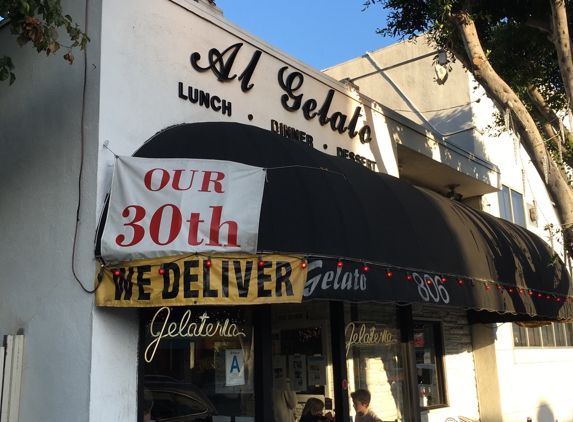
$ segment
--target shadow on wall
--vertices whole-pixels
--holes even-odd
[[[454,171],[458,171],[489,185],[497,186],[499,181],[491,179],[491,172],[486,170],[491,166],[481,158],[486,155],[482,143],[475,136],[473,129],[448,138],[442,141],[439,137],[435,140],[431,139],[432,133],[425,129],[425,133],[406,127],[398,121],[394,120],[392,116],[388,115],[386,121],[388,133],[393,144],[399,143],[409,150],[415,151],[428,160],[432,160],[438,142],[440,146],[440,157],[438,162],[449,167]],[[427,183],[427,175],[416,174],[420,170],[415,168],[413,174],[405,166],[404,171],[400,173],[400,177],[415,185],[425,187],[437,191],[443,195],[449,192],[445,185],[438,190]],[[461,136],[466,139],[465,145],[473,145],[472,149],[468,149],[456,142]],[[408,159],[398,152],[398,159],[408,161]],[[479,151],[474,150],[479,145]]]
[[[556,422],[555,417],[552,410],[551,409],[550,404],[543,400],[539,401],[539,405],[537,413],[537,420],[534,422]]]

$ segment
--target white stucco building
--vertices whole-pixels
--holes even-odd
[[[504,185],[524,198],[525,228],[544,238],[543,225],[557,222],[550,203],[522,150],[515,160],[513,141],[506,135],[493,143],[485,131],[492,108],[461,69],[455,68],[444,85],[435,84],[430,57],[403,63],[429,53],[424,45],[398,44],[320,73],[225,20],[221,10],[204,0],[160,0],[149,2],[99,0],[86,3],[64,1],[64,10],[84,26],[91,39],[85,52],[74,51],[75,65],[18,46],[4,23],[0,23],[0,46],[16,65],[17,83],[0,85],[0,267],[0,334],[7,336],[1,421],[141,421],[151,392],[155,420],[272,421],[278,402],[272,392],[285,390],[287,377],[297,396],[297,421],[306,400],[318,397],[340,422],[354,417],[349,393],[363,387],[372,393],[371,407],[385,420],[438,421],[462,416],[486,422],[573,420],[565,376],[571,368],[572,324],[549,324],[554,344],[537,347],[531,329],[520,333],[530,347],[517,346],[510,320],[571,319],[573,293],[565,266],[544,267],[551,250],[522,228],[499,220],[498,193]],[[144,165],[148,191],[160,190],[154,171],[163,171],[175,191],[185,191],[183,174],[195,174],[194,161],[238,162],[265,171],[257,249],[244,251],[240,229],[233,243],[231,218],[259,216],[242,208],[210,225],[210,243],[215,244],[213,229],[228,230],[227,245],[209,248],[197,237],[204,221],[194,209],[177,220],[175,211],[196,203],[174,191],[159,202],[138,196],[127,206],[118,229],[105,217],[118,216],[108,199],[115,167],[133,155]],[[158,249],[132,252],[142,260],[119,259],[115,252],[135,245],[139,224],[130,212],[144,209],[160,216],[147,228]],[[199,192],[224,186],[223,171],[201,168],[206,179]],[[160,250],[178,229],[190,249],[176,252]],[[118,249],[105,255],[98,226],[110,231]],[[472,209],[446,198],[452,184]],[[11,340],[23,332],[23,347],[14,353]],[[229,206],[207,201],[201,205],[213,210]],[[254,194],[241,186],[227,196]],[[363,74],[390,67],[387,71],[359,79]],[[535,200],[538,222],[529,218]],[[168,167],[174,157],[182,167]],[[550,332],[537,328],[541,340]]]
[[[496,126],[494,113],[499,112],[483,90],[459,62],[449,63],[442,68],[450,68],[444,81],[438,81],[438,51],[430,47],[425,37],[416,40],[401,42],[325,70],[325,73],[339,80],[348,80],[359,86],[360,92],[374,99],[383,98],[385,105],[421,125],[438,136],[442,144],[458,147],[469,155],[484,158],[496,165],[498,172],[493,183],[500,191],[474,196],[460,180],[454,190],[465,195],[462,200],[471,206],[522,225],[551,244],[564,260],[563,248],[557,237],[544,228],[549,225],[560,226],[552,202],[544,187],[542,178],[532,165],[525,151],[510,132]],[[480,407],[493,406],[492,413],[501,413],[503,420],[558,420],[571,418],[571,405],[565,385],[556,379],[555,374],[571,370],[572,361],[567,347],[561,347],[551,339],[552,328],[529,328],[530,342],[520,342],[526,331],[508,323],[491,326],[495,337],[495,358],[490,357],[491,377],[499,379],[499,388],[492,379],[482,380],[490,391],[494,386],[494,393],[485,400],[480,400]],[[446,192],[448,187],[438,185],[432,178],[420,176],[420,171],[429,171],[411,158],[409,150],[401,156],[399,148],[398,161],[401,169],[400,177],[410,178],[415,175],[414,183]],[[400,144],[418,151],[438,162],[448,164],[451,154],[437,154],[430,143],[409,145],[400,139]],[[447,415],[441,412],[430,412],[430,420],[441,420]],[[543,341],[532,335],[546,336]]]

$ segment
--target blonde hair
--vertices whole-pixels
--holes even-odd
[[[314,414],[318,413],[323,411],[325,405],[324,404],[320,399],[310,397],[307,401],[304,407],[302,412],[302,416],[306,416],[307,414],[311,416],[314,416]]]

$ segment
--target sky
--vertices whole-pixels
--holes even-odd
[[[362,12],[364,0],[289,0],[285,1],[271,0],[216,0],[216,5],[223,10],[223,16],[230,21],[270,44],[311,66],[321,70],[363,55],[376,50],[399,41],[376,34],[376,30],[385,26],[385,11],[379,4],[375,4]]]

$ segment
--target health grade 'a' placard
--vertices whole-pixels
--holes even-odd
[[[233,162],[201,159],[158,159],[127,157],[118,157],[115,164],[108,212],[101,243],[101,256],[107,264],[138,259],[151,258],[189,253],[243,252],[253,254],[257,249],[258,229],[265,177],[264,169]]]

